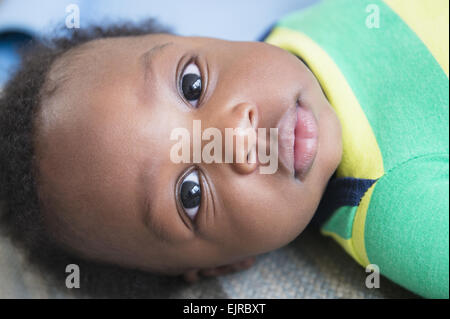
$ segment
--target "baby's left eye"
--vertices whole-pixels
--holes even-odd
[[[184,70],[181,77],[180,82],[180,86],[182,93],[185,98],[192,106],[197,107],[198,101],[201,96],[202,90],[202,82],[201,75],[200,71],[198,67],[195,63],[190,63]]]
[[[179,190],[179,195],[180,201],[186,214],[193,220],[197,214],[200,206],[202,194],[201,193],[201,188],[199,182],[198,171],[194,170],[186,176],[182,182],[181,186]]]

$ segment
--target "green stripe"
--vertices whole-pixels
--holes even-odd
[[[357,206],[343,206],[338,209],[335,212],[323,226],[322,229],[324,231],[335,233],[344,239],[350,239],[352,235],[352,227],[354,218],[357,210]]]
[[[371,125],[383,156],[384,167],[386,171],[399,163],[419,154],[433,153],[437,151],[448,152],[449,148],[449,84],[448,79],[440,66],[422,42],[408,26],[389,7],[379,0],[331,0],[290,15],[280,21],[278,25],[303,32],[324,49],[339,67],[353,90]],[[380,28],[369,29],[364,23],[369,14],[365,11],[367,4],[377,4],[380,10]]]

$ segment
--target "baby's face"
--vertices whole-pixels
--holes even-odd
[[[294,239],[306,226],[316,210],[328,180],[337,167],[341,158],[341,128],[337,118],[314,76],[298,58],[284,50],[264,43],[252,42],[234,42],[198,37],[183,37],[161,34],[147,36],[96,40],[68,54],[55,64],[50,74],[50,88],[53,81],[58,84],[52,96],[45,99],[39,116],[36,149],[40,174],[40,195],[46,205],[44,211],[45,222],[53,236],[61,243],[84,257],[152,271],[176,274],[192,268],[214,267],[279,248]],[[213,127],[219,129],[225,139],[225,128],[276,128],[282,117],[296,109],[299,97],[303,106],[311,110],[318,128],[317,149],[312,166],[299,177],[280,156],[278,168],[273,174],[261,174],[258,162],[230,163],[175,163],[170,156],[175,141],[169,138],[175,128],[186,128],[193,135],[193,120],[200,120],[202,129]],[[192,83],[201,84],[201,90],[196,90]],[[185,74],[200,75],[190,79]]]

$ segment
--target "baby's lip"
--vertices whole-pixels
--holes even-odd
[[[279,158],[281,163],[291,175],[299,179],[303,179],[310,170],[315,159],[318,147],[318,127],[316,119],[311,109],[296,102],[296,106],[288,108],[281,118],[278,124],[279,148]]]
[[[297,118],[295,130],[294,155],[294,167],[298,180],[304,178],[311,168],[316,157],[318,146],[318,138],[319,130],[317,121],[312,110],[304,105],[299,104],[297,111]]]
[[[295,175],[294,162],[294,154],[295,132],[295,128],[297,120],[297,113],[296,106],[292,106],[294,107],[289,107],[280,119],[277,126],[278,132],[278,151],[279,159],[281,163],[289,173],[293,176]]]

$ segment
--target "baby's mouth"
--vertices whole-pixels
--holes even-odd
[[[297,117],[295,129],[294,156],[294,166],[296,177],[301,180],[307,175],[311,168],[316,156],[318,147],[318,126],[317,121],[311,109],[299,103],[296,108]]]
[[[300,180],[304,179],[311,168],[317,153],[318,143],[318,125],[313,113],[310,109],[298,102],[295,107],[292,107],[287,110],[278,123],[279,143],[279,151],[280,161],[290,174]]]

